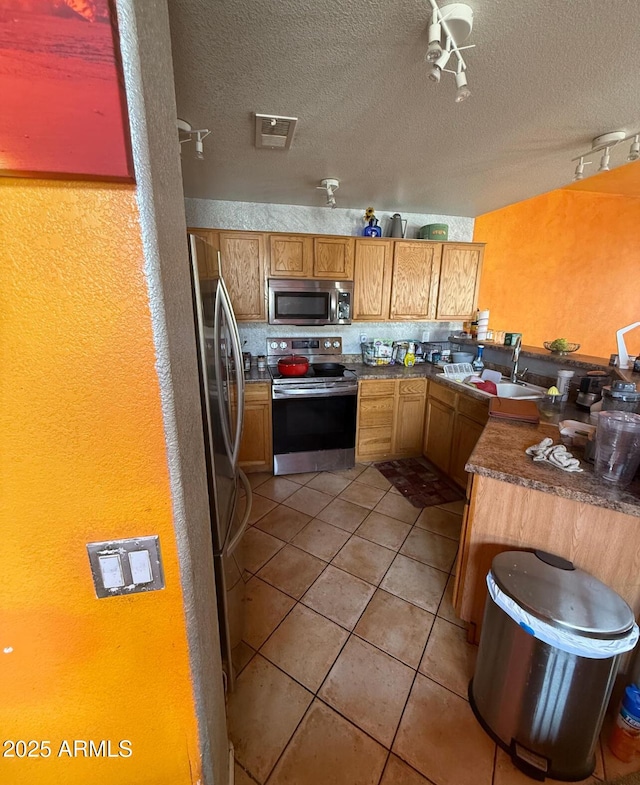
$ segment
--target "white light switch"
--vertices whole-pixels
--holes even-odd
[[[112,555],[104,555],[99,557],[99,564],[102,578],[102,582],[105,589],[119,588],[125,585],[120,556],[116,554]]]
[[[153,579],[150,557],[148,550],[133,551],[128,553],[129,562],[132,576],[132,582],[135,584],[141,584],[150,583]]]

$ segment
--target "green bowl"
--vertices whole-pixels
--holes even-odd
[[[421,227],[419,234],[420,239],[434,240],[443,242],[448,240],[448,225],[444,224],[432,224]]]

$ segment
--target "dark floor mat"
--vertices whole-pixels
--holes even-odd
[[[421,508],[457,501],[463,499],[464,495],[454,483],[450,480],[431,463],[423,458],[409,458],[375,463],[374,465],[397,489],[404,496],[416,507]]]

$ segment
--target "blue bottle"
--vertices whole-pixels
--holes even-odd
[[[472,362],[473,370],[477,373],[481,373],[484,368],[484,362],[482,358],[484,350],[484,345],[478,345],[478,351],[477,355]]]
[[[375,217],[370,219],[368,224],[363,231],[363,235],[367,237],[381,237],[382,231],[380,226],[378,226],[378,221]]]

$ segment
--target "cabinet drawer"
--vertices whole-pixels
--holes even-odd
[[[361,428],[359,432],[357,446],[358,458],[385,456],[391,454],[392,444],[392,426],[387,427]]]
[[[438,383],[432,381],[429,392],[430,396],[444,403],[453,408],[455,408],[456,403],[456,399],[458,396],[456,392]]]
[[[270,383],[251,383],[246,385],[245,390],[245,402],[268,402],[271,397]]]
[[[394,392],[395,380],[386,380],[374,381],[366,380],[361,382],[360,383],[360,397],[365,398],[379,396],[393,396]]]
[[[401,380],[399,383],[399,395],[423,395],[426,391],[426,379],[422,378],[414,378],[416,379]]]
[[[489,405],[488,402],[480,401],[460,394],[458,400],[458,412],[483,425],[487,422]]]
[[[372,426],[392,426],[394,415],[394,397],[384,397],[361,400],[358,417],[359,426],[364,428]]]

